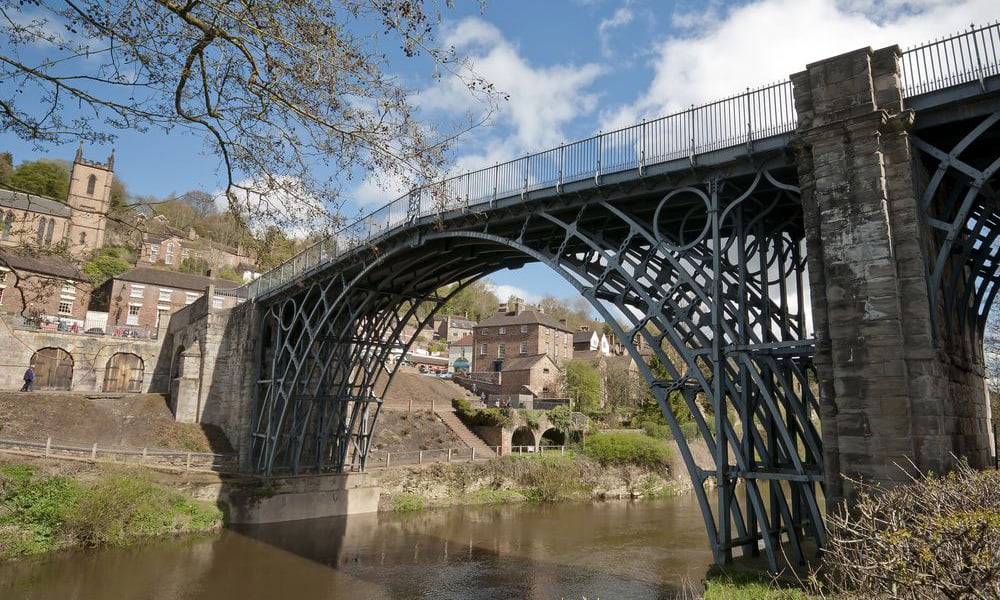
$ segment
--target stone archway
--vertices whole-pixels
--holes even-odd
[[[533,451],[537,447],[535,433],[529,426],[520,426],[512,433],[511,444],[511,452],[518,452]]]
[[[35,377],[34,384],[36,388],[52,390],[70,390],[72,385],[74,361],[72,355],[64,349],[55,347],[40,348],[31,358],[31,364],[34,365]]]
[[[120,352],[111,356],[105,367],[105,375],[102,390],[106,392],[118,392],[141,393],[143,384],[144,372],[144,363],[141,357],[132,353]]]
[[[566,442],[566,434],[555,428],[548,428],[539,437],[539,446],[563,446]]]

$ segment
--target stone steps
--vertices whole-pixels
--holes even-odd
[[[495,450],[487,445],[484,441],[472,432],[458,417],[454,411],[439,409],[434,412],[463,442],[471,448],[474,448],[477,456],[486,456],[495,455]]]

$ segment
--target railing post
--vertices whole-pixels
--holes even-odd
[[[499,170],[499,162],[497,162],[494,167],[494,181],[493,194],[490,206],[494,205],[497,199],[498,192]]]
[[[601,168],[601,158],[602,148],[603,134],[599,130],[597,137],[597,147],[596,164],[594,180],[595,181],[595,185],[600,186]]]
[[[51,436],[49,436],[46,441],[45,452],[45,456],[49,456],[50,455],[51,445]]]
[[[524,175],[523,186],[521,196],[522,201],[526,200],[526,196],[528,189],[528,184],[530,172],[530,162],[531,154],[527,153],[525,157],[525,162]]]
[[[556,192],[561,194],[562,190],[564,171],[564,144],[561,143],[559,147],[558,174],[558,178],[556,186]]]
[[[142,454],[141,458],[142,462],[145,462],[147,458],[147,448],[143,448]]]
[[[695,111],[696,107],[692,103],[689,113],[690,138],[689,161],[692,166],[695,164],[695,125],[696,127],[695,118]]]
[[[970,24],[970,35],[972,38],[973,44],[973,48],[976,58],[978,80],[982,92],[986,91],[983,67],[982,64],[982,59],[978,47],[978,41],[976,38],[975,24]]]
[[[91,458],[92,460],[96,460],[96,459],[98,444],[95,442],[92,447]]]
[[[752,120],[751,101],[753,97],[749,87],[747,87],[746,104],[746,122],[747,126],[746,135],[746,146],[748,155],[753,153],[753,137]]]
[[[418,451],[418,464],[422,464],[423,462],[423,450],[419,450],[421,451]]]
[[[473,447],[471,449],[471,461],[474,462],[476,458],[476,449],[477,448]]]
[[[450,448],[448,448],[447,453],[447,462],[452,462],[452,449]]]
[[[644,177],[646,152],[646,119],[643,118],[640,125],[640,152],[638,168],[639,177]]]
[[[385,462],[385,466],[388,468],[390,465],[390,455],[391,453],[387,451],[386,454]]]

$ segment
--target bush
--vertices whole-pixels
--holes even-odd
[[[885,489],[863,485],[851,513],[835,512],[828,517],[830,534],[824,560],[828,568],[826,583],[833,591],[857,594],[863,597],[949,598],[1000,597],[1000,487],[1000,472],[976,472],[963,462],[947,477],[925,477],[909,485]]]
[[[513,413],[511,409],[499,409],[495,408],[479,409],[472,409],[468,400],[461,398],[452,399],[452,405],[460,419],[468,426],[509,427],[513,422]]]
[[[584,451],[586,455],[599,462],[606,465],[633,465],[656,469],[661,469],[667,466],[671,457],[670,451],[664,442],[641,434],[611,433],[603,433],[594,435],[586,439]]]

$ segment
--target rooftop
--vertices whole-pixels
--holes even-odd
[[[504,360],[502,372],[529,370],[540,362],[546,360],[555,365],[554,361],[546,354],[538,354],[540,355],[522,356]]]
[[[3,248],[0,252],[0,260],[12,269],[19,271],[24,271],[79,281],[88,281],[75,265],[60,256],[52,254],[38,254],[18,253]]]
[[[67,204],[48,198],[6,189],[0,189],[0,207],[11,208],[35,212],[68,218],[71,216],[71,209]]]
[[[228,280],[172,271],[143,267],[139,267],[117,276],[113,279],[136,283],[154,285],[162,287],[195,291],[204,291],[207,286],[213,285],[220,289],[231,289],[239,287],[241,284]]]
[[[566,324],[562,323],[557,319],[547,314],[532,310],[526,310],[517,314],[499,314],[484,320],[479,323],[477,327],[503,326],[533,324],[537,324],[542,325],[568,333],[572,331]]]

